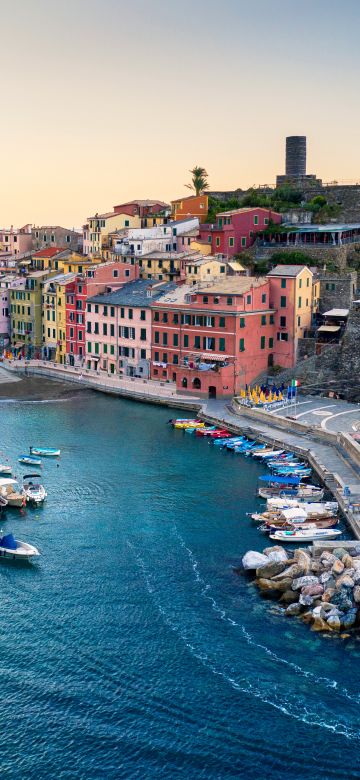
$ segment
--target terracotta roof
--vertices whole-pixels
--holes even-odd
[[[39,257],[41,258],[46,257],[51,258],[60,253],[66,251],[67,247],[56,247],[58,248],[52,247],[47,247],[47,248],[40,250],[35,253],[34,253],[33,257]]]

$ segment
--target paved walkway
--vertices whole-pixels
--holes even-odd
[[[344,432],[353,433],[360,430],[360,404],[352,404],[345,401],[328,398],[323,398],[311,396],[299,395],[296,404],[281,408],[273,412],[268,412],[272,416],[286,417],[291,416],[300,422],[332,432]]]

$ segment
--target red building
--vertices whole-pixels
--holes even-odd
[[[200,239],[205,241],[210,244],[212,253],[221,253],[227,256],[233,256],[243,251],[252,246],[255,241],[257,232],[263,232],[268,226],[270,222],[277,223],[281,223],[281,214],[265,208],[241,208],[235,210],[219,213],[217,217],[215,225],[200,225]]]
[[[152,305],[151,366],[151,378],[175,381],[178,391],[209,397],[232,396],[249,383],[271,364],[274,344],[274,312],[270,307],[270,280],[265,277],[257,279],[252,277],[232,277],[201,286],[196,290],[188,286],[178,287]]]
[[[90,266],[84,273],[76,275],[75,279],[69,282],[66,286],[66,358],[70,365],[82,365],[85,355],[85,343],[87,298],[103,292],[119,289],[125,284],[139,278],[139,266],[121,262],[109,262],[102,264]]]

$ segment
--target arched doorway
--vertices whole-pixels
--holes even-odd
[[[201,383],[200,379],[196,377],[193,381],[193,388],[198,390],[201,389]]]
[[[268,357],[268,367],[273,367],[274,363],[274,358],[273,354],[269,354]]]
[[[182,380],[182,386],[183,388],[187,388],[187,379],[185,376]]]
[[[216,387],[214,386],[209,386],[208,393],[208,394],[209,399],[215,399],[216,397]]]

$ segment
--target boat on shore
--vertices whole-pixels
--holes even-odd
[[[0,475],[11,475],[12,471],[12,467],[9,465],[4,464],[0,464]]]
[[[302,543],[312,541],[321,541],[335,539],[343,533],[339,530],[319,528],[315,526],[304,529],[284,530],[278,530],[270,534],[270,538],[274,541],[286,543],[292,543],[297,542]]]
[[[56,457],[60,456],[61,452],[61,450],[60,449],[50,448],[34,447],[32,446],[28,449],[30,449],[30,456],[34,456],[32,455],[43,457]]]
[[[42,464],[41,459],[30,455],[25,455],[23,454],[18,457],[18,462],[24,465],[35,466],[41,466]]]
[[[9,507],[20,508],[24,507],[26,503],[26,496],[24,490],[20,486],[17,480],[8,478],[0,478],[0,495],[4,497],[7,502]]]
[[[40,554],[36,547],[28,543],[15,539],[12,533],[9,533],[0,537],[0,558],[21,561],[29,561],[34,557],[38,557]]]
[[[26,497],[27,502],[38,506],[42,504],[47,497],[46,491],[43,485],[39,481],[41,478],[41,476],[37,474],[29,474],[23,476],[23,487]]]

